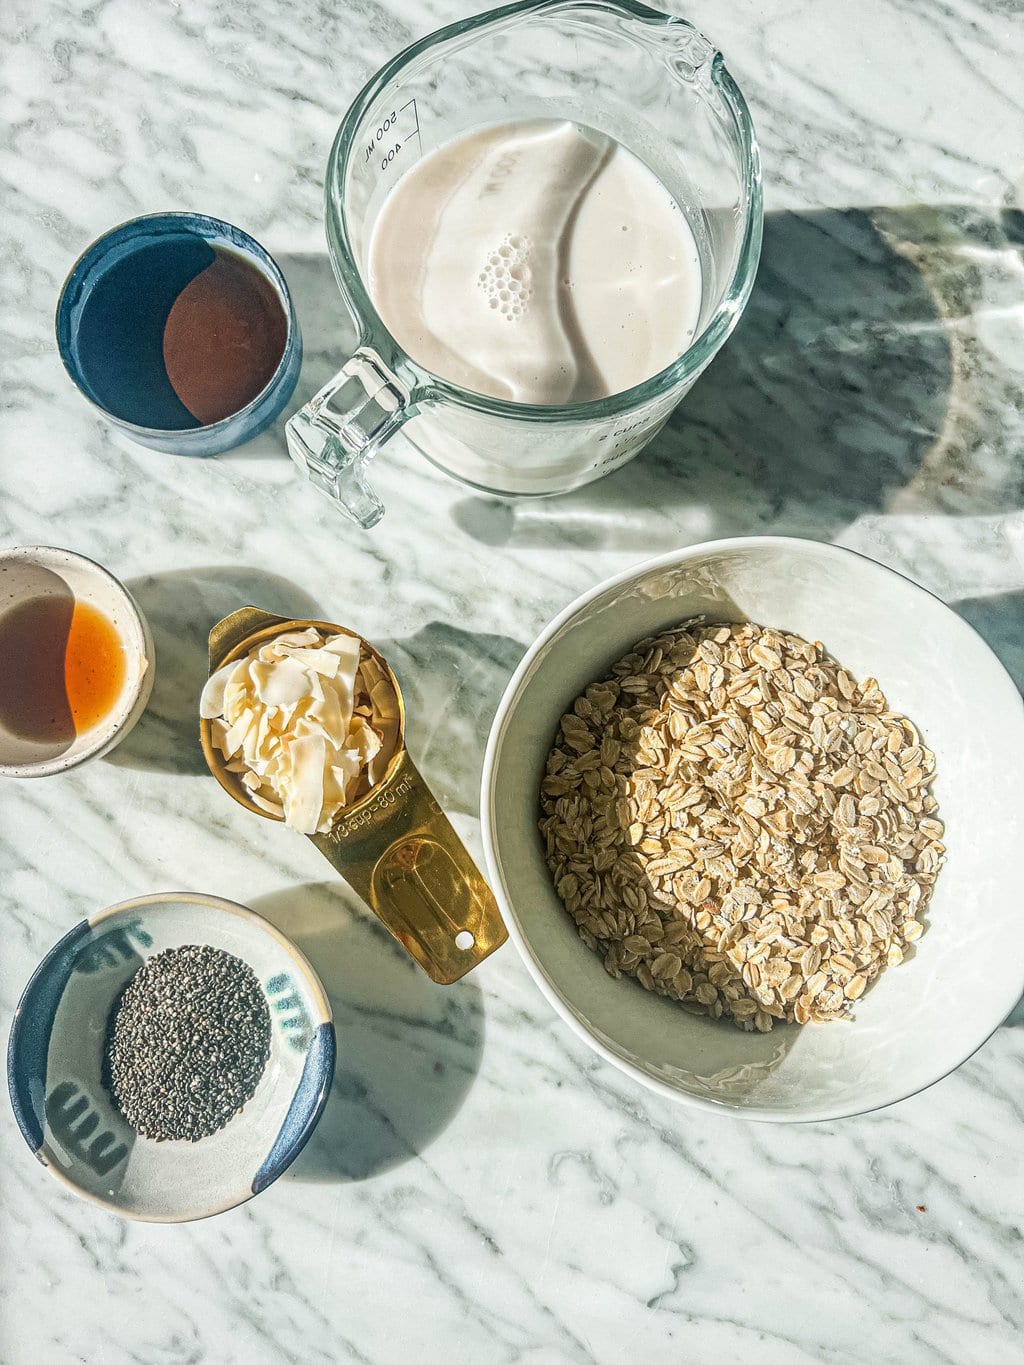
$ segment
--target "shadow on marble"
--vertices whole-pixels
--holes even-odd
[[[1024,592],[1009,592],[978,598],[963,599],[953,604],[955,609],[985,639],[1004,665],[1019,689],[1024,691]],[[1003,1027],[1024,1027],[1024,996],[1005,1021]]]
[[[357,344],[356,330],[337,285],[328,255],[320,253],[289,253],[277,258],[288,283],[303,334],[303,364],[299,381],[289,407],[289,413],[309,401],[340,368]]]
[[[981,597],[962,599],[953,603],[953,607],[985,640],[1010,674],[1020,691],[1024,691],[1024,591],[1014,591]]]
[[[308,1145],[287,1176],[302,1181],[358,1181],[387,1171],[421,1154],[451,1122],[463,1102],[480,1065],[484,1039],[484,1006],[479,988],[468,979],[444,988],[431,982],[341,880],[299,886],[252,900],[251,907],[274,923],[298,944],[320,975],[331,1002],[339,1045],[334,1086],[321,1122]]]
[[[126,584],[150,623],[156,651],[156,674],[150,703],[135,729],[105,760],[122,767],[193,775],[207,772],[199,741],[198,726],[198,700],[208,674],[208,633],[217,620],[241,606],[253,604],[283,615],[320,616],[319,605],[311,596],[281,576],[245,566],[209,566],[157,573],[132,580]]]
[[[957,318],[983,308],[982,285],[978,280],[963,295],[964,255],[995,224],[964,221],[964,209],[915,207],[768,214],[762,259],[755,290],[738,330],[648,449],[635,461],[601,481],[559,498],[521,501],[467,497],[451,513],[462,530],[485,545],[555,545],[657,553],[697,539],[764,532],[833,536],[862,514],[883,511],[927,472],[927,495],[941,504],[946,488],[955,485],[956,511],[970,511],[972,497],[986,506],[997,494],[963,476],[969,433],[956,426],[994,406],[983,365],[956,379],[945,310]],[[1020,475],[1010,473],[1006,498],[1021,501]],[[985,416],[990,432],[999,414]]]
[[[491,723],[501,695],[528,645],[502,635],[468,631],[448,622],[432,621],[409,637],[374,640],[393,668],[405,695],[407,715],[407,741],[412,755],[445,811],[477,817],[483,756]]]
[[[951,605],[987,642],[1010,674],[1019,690],[1024,691],[1024,592],[1016,591],[975,598],[960,599]],[[1024,1027],[1024,996],[1004,1021],[1004,1027]]]

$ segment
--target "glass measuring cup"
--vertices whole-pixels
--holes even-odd
[[[365,465],[399,429],[421,454],[451,475],[483,491],[505,495],[547,495],[576,488],[624,464],[651,439],[733,330],[752,289],[761,244],[762,206],[759,153],[747,106],[716,48],[690,24],[629,0],[527,0],[446,27],[400,53],[369,81],[343,120],[330,154],[325,191],[327,239],[335,274],[359,341],[342,370],[286,425],[291,456],[312,482],[366,528],[376,523],[385,510],[366,479]],[[641,158],[668,190],[689,222],[701,259],[703,295],[695,340],[667,369],[626,391],[585,403],[541,406],[499,400],[464,389],[425,370],[392,337],[374,308],[365,283],[366,260],[375,219],[388,192],[403,173],[430,150],[481,124],[540,117],[571,120],[607,134]]]

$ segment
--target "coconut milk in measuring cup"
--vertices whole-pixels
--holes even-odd
[[[384,509],[367,481],[366,464],[399,429],[420,454],[465,483],[501,495],[555,494],[584,484],[625,463],[649,441],[734,328],[752,286],[760,247],[762,210],[758,152],[747,108],[715,48],[687,22],[626,1],[530,0],[446,28],[396,57],[371,80],[347,114],[332,149],[326,185],[326,225],[332,264],[360,341],[338,376],[287,424],[290,453],[315,484],[365,527],[376,523]]]

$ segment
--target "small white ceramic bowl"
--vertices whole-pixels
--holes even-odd
[[[28,983],[15,1015],[8,1049],[8,1084],[15,1115],[25,1140],[40,1162],[74,1193],[126,1217],[159,1222],[181,1222],[207,1217],[242,1203],[269,1186],[298,1155],[319,1120],[333,1081],[335,1040],[329,1001],[311,964],[283,934],[249,909],[214,897],[185,893],[162,893],[123,902],[80,922],[49,951]],[[112,1103],[100,1077],[109,1012],[123,988],[147,959],[162,950],[188,944],[208,945],[234,955],[250,965],[265,995],[271,1018],[270,1057],[254,1095],[222,1130],[197,1142],[157,1141],[135,1135]]]
[[[1021,912],[1018,861],[1024,835],[1024,706],[1012,680],[980,637],[946,605],[897,573],[850,551],[809,541],[761,537],[720,541],[676,551],[622,573],[571,603],[542,633],[517,669],[496,712],[484,762],[482,794],[483,837],[491,883],[514,939],[539,987],[563,1019],[601,1056],[664,1096],[707,1110],[729,1110],[761,1120],[825,1120],[865,1112],[903,1099],[942,1078],[972,1054],[1007,1016],[1024,990],[1024,916]],[[939,876],[923,934],[911,959],[887,972],[856,1006],[853,1022],[777,1027],[768,1035],[747,1034],[726,1023],[695,1017],[626,979],[612,980],[580,939],[552,887],[537,829],[539,783],[559,719],[587,684],[600,678],[636,641],[700,615],[712,620],[751,620],[817,639],[856,676],[876,675],[891,704],[914,720],[937,759],[936,795],[947,831],[948,861]]]
[[[145,710],[154,681],[155,652],[148,624],[126,588],[102,566],[81,555],[54,547],[32,546],[0,550],[0,618],[23,601],[38,597],[59,597],[87,602],[109,617],[124,645],[126,661],[125,679],[118,700],[106,719],[68,741],[46,744],[14,735],[0,722],[0,776],[25,778],[46,776],[63,772],[109,751],[129,733]]]

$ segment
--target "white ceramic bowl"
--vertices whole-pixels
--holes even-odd
[[[512,936],[540,988],[563,1019],[600,1055],[661,1094],[702,1109],[732,1111],[761,1120],[824,1120],[865,1112],[898,1101],[939,1080],[977,1050],[1011,1010],[1024,989],[1024,927],[1018,866],[1024,831],[1019,775],[1024,771],[1024,706],[1011,678],[979,636],[942,602],[898,574],[848,550],[809,541],[764,537],[713,542],[666,555],[616,576],[572,603],[542,633],[513,676],[496,713],[485,757],[482,794],[483,835],[490,879]],[[699,615],[715,620],[751,620],[820,640],[854,675],[876,675],[892,705],[912,718],[937,756],[935,791],[947,829],[948,860],[938,879],[924,933],[911,959],[886,973],[856,1006],[854,1021],[803,1027],[779,1026],[766,1035],[744,1033],[727,1023],[693,1017],[627,979],[613,980],[579,938],[553,889],[536,827],[539,782],[559,718],[588,683],[599,679],[636,641]]]
[[[37,597],[60,597],[88,602],[110,619],[122,641],[126,659],[125,677],[119,698],[107,718],[68,741],[46,744],[20,737],[0,723],[0,777],[40,777],[59,773],[106,753],[130,732],[144,711],[153,687],[155,652],[148,624],[126,588],[102,566],[79,554],[51,547],[31,546],[0,550],[0,619],[20,602]]]
[[[335,1037],[327,995],[309,962],[280,931],[249,909],[218,898],[188,893],[164,893],[122,902],[78,923],[45,956],[26,987],[12,1023],[8,1052],[8,1083],[13,1109],[26,1143],[49,1172],[78,1195],[126,1217],[159,1222],[182,1222],[206,1217],[238,1205],[271,1185],[298,1155],[319,1120],[331,1088],[335,1061]],[[110,1008],[145,961],[162,950],[202,943],[232,954],[250,965],[262,988],[271,1018],[270,1056],[254,1095],[220,1131],[197,1142],[159,1141],[136,1136],[113,1104],[102,1082],[102,1059]]]

